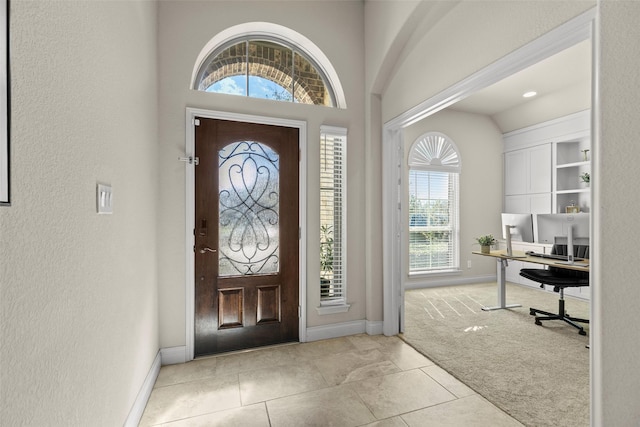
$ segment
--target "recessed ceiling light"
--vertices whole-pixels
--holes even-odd
[[[531,91],[524,93],[522,96],[525,98],[529,98],[537,95],[537,92],[533,91]]]

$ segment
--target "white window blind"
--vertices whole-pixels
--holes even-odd
[[[459,269],[459,184],[460,161],[457,150],[452,141],[444,135],[435,132],[426,134],[414,142],[409,154],[409,178],[408,182],[409,206],[408,212],[409,238],[409,273],[448,271]]]
[[[346,265],[345,261],[346,255],[346,129],[324,126],[321,129],[320,154],[320,279],[320,289],[321,305],[329,305],[346,304]]]

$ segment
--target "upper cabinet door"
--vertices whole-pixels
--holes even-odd
[[[547,193],[552,191],[551,182],[552,171],[551,150],[551,144],[545,144],[539,146],[533,147],[529,149],[528,167],[529,171],[528,176],[528,193]]]
[[[505,195],[518,195],[527,193],[527,170],[526,150],[516,150],[504,154],[504,180],[505,178],[504,189]]]

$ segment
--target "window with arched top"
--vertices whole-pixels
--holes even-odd
[[[343,91],[334,69],[324,54],[309,39],[285,27],[274,24],[255,22],[232,27],[220,33],[207,44],[198,57],[192,78],[192,88],[196,90],[307,104],[346,108]]]
[[[427,273],[459,270],[459,177],[461,169],[461,161],[458,149],[448,136],[437,132],[429,132],[416,139],[410,149],[408,157],[409,177],[408,181],[409,207],[409,273]]]

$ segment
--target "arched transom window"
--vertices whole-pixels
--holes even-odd
[[[219,34],[203,49],[196,65],[192,86],[195,90],[317,105],[321,105],[344,108],[344,96],[332,66],[319,49],[304,37],[284,27],[267,23],[249,23],[231,28]]]
[[[412,145],[408,155],[409,177],[408,181],[409,207],[409,273],[426,273],[459,270],[459,176],[461,169],[461,163],[458,151],[452,140],[444,134],[433,132],[420,136]]]

